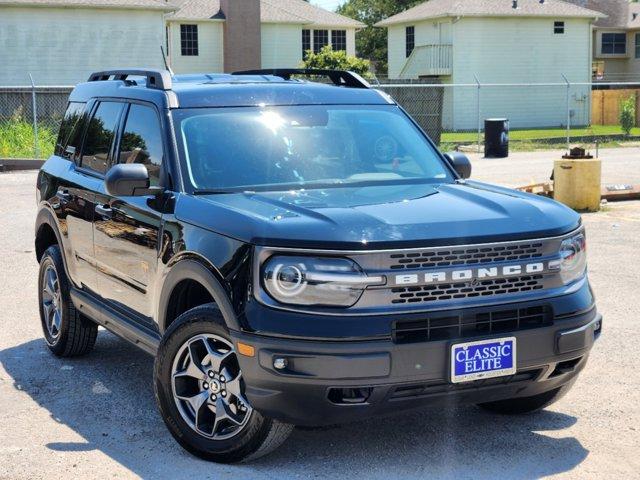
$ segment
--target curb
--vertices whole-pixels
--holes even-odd
[[[37,170],[41,168],[45,161],[46,160],[32,159],[10,159],[0,158],[0,172],[14,171],[29,170]]]

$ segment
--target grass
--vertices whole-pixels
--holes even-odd
[[[0,158],[35,158],[34,145],[34,135],[32,123],[20,118],[14,118],[6,121],[0,121]],[[38,136],[39,158],[48,158],[53,152],[55,143],[57,136],[57,132],[45,125],[38,125]]]

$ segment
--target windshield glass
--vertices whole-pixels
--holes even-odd
[[[452,181],[452,177],[431,145],[403,113],[396,106],[345,106],[315,105],[305,106],[190,109],[174,111],[178,136],[190,180],[195,190],[212,191],[271,190],[322,187],[362,184],[369,185],[428,182],[439,183]]]

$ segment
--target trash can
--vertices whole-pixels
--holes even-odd
[[[601,192],[601,162],[598,158],[594,158],[583,150],[576,148],[562,158],[554,162],[554,199],[576,210],[583,211],[596,211],[600,210]]]
[[[486,158],[503,158],[508,157],[509,151],[509,123],[508,119],[501,118],[503,119],[493,118],[495,119],[485,119],[485,145],[484,154]]]

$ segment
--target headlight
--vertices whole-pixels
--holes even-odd
[[[284,304],[347,307],[354,305],[358,300],[367,286],[383,284],[385,279],[381,276],[371,277],[367,276],[355,262],[342,258],[328,258],[293,256],[274,256],[267,260],[262,269],[262,275],[263,285],[268,294],[277,301]]]
[[[551,267],[559,270],[562,279],[565,284],[571,283],[583,276],[586,270],[586,238],[584,232],[580,233],[562,241],[559,252],[560,259],[550,263]]]

